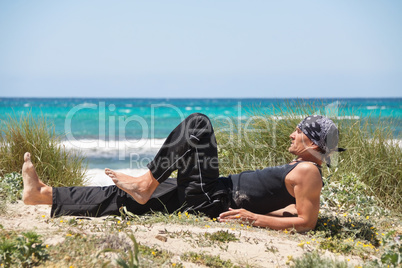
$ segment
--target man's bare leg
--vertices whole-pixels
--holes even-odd
[[[23,184],[23,202],[28,205],[48,204],[51,205],[52,203],[52,187],[45,185],[39,178],[37,174],[34,166],[32,162],[31,163],[30,153],[24,153],[24,163],[22,168]]]
[[[143,204],[147,203],[153,193],[159,184],[159,182],[155,179],[150,171],[141,176],[137,177],[130,176],[119,172],[116,172],[107,168],[105,170],[105,174],[109,176],[113,180],[117,187],[124,191],[133,197],[138,203]]]

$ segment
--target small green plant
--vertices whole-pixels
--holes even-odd
[[[181,257],[183,260],[192,262],[193,263],[207,266],[208,267],[219,267],[226,268],[239,267],[235,265],[229,260],[222,260],[219,256],[215,256],[203,253],[189,252],[187,252],[183,254],[182,253]]]
[[[3,232],[2,237],[0,241],[0,264],[8,267],[16,265],[23,267],[30,267],[38,265],[48,259],[49,255],[39,235],[33,232],[25,232],[18,236],[14,233],[7,233]]]
[[[7,210],[7,202],[11,202],[12,203],[22,198],[22,190],[23,188],[22,177],[20,174],[16,173],[8,173],[10,174],[5,174],[4,177],[0,177],[0,213],[5,213]]]
[[[346,268],[350,267],[347,262],[348,261],[339,261],[323,258],[322,258],[318,252],[311,252],[313,253],[307,253],[302,256],[302,257],[295,259],[291,259],[294,263],[290,265],[291,267],[304,268],[313,268],[311,267],[318,268]]]
[[[23,182],[21,174],[17,173],[13,173],[5,174],[4,177],[0,178],[0,198],[9,202],[14,202],[21,199],[22,197]]]
[[[378,199],[373,195],[368,195],[369,188],[355,173],[352,173],[338,177],[340,179],[334,182],[330,179],[324,179],[325,185],[323,188],[321,196],[321,207],[330,210],[338,212],[343,211],[356,214],[358,213],[364,215],[377,216],[381,216],[389,212],[385,208],[381,207],[381,204]]]
[[[11,264],[15,263],[14,257],[16,249],[16,247],[13,241],[7,239],[4,236],[0,242],[0,264],[6,266],[4,267],[9,267],[12,265]]]
[[[192,246],[197,247],[209,247],[213,246],[214,247],[218,246],[221,250],[227,250],[228,246],[223,244],[233,241],[237,241],[239,240],[234,234],[227,231],[221,230],[211,233],[208,232],[196,234],[189,230],[185,230],[170,232],[165,229],[162,233],[166,235],[171,238],[180,238],[187,242]]]
[[[330,238],[349,239],[349,238],[356,239],[360,239],[369,242],[375,246],[379,246],[379,240],[376,234],[376,229],[368,219],[362,217],[358,218],[350,216],[345,213],[344,214],[332,215],[321,215],[318,220],[317,225],[313,233],[323,236],[326,238],[332,237]]]
[[[395,231],[390,231],[392,232],[387,233],[383,240],[382,239],[383,244],[387,246],[385,251],[383,255],[381,257],[381,262],[384,264],[388,265],[392,265],[395,267],[397,267],[402,264],[402,252],[401,235],[395,235]]]
[[[172,266],[178,267],[182,267],[183,266],[179,263],[174,263],[174,265],[171,261],[172,256],[174,255],[167,251],[149,247],[144,245],[139,244],[139,254],[141,267],[147,267],[162,266],[168,264],[172,264]]]
[[[63,186],[76,186],[83,185],[86,166],[85,158],[77,151],[69,150],[65,149],[62,144],[62,138],[56,134],[54,126],[47,122],[45,117],[36,118],[30,114],[16,117],[9,116],[8,120],[0,120],[0,139],[0,177],[8,173],[17,172],[21,172],[21,168],[24,161],[23,157],[25,152],[30,152],[38,175],[44,183],[49,184],[54,187]]]
[[[377,232],[377,230],[368,219],[362,216],[358,217],[351,216],[346,213],[338,214],[332,214],[321,213],[318,220],[315,230],[311,231],[310,234],[314,236],[315,241],[319,243],[317,247],[336,253],[341,253],[345,254],[349,253],[360,256],[365,259],[370,255],[375,253],[380,245],[380,241]]]
[[[223,243],[233,241],[237,241],[239,240],[234,234],[227,231],[219,230],[221,231],[219,231],[212,233],[205,233],[204,236],[208,239],[215,242],[221,242]]]

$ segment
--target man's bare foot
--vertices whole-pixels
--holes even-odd
[[[105,168],[105,174],[109,176],[113,180],[117,187],[121,189],[132,196],[139,204],[145,204],[150,198],[152,194],[155,190],[159,183],[153,176],[151,172],[149,171],[143,175],[138,177],[131,176]]]
[[[47,204],[52,204],[52,188],[44,184],[39,178],[37,174],[34,166],[31,161],[30,154],[28,152],[24,154],[24,163],[22,168],[23,184],[23,202],[28,205]]]

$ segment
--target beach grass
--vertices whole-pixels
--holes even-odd
[[[252,109],[246,122],[235,119],[224,122],[218,122],[217,138],[219,146],[220,170],[223,175],[234,174],[247,170],[261,169],[269,166],[273,166],[287,163],[295,157],[288,152],[290,141],[289,135],[293,132],[298,123],[306,116],[312,114],[323,114],[330,113],[330,117],[338,126],[340,133],[339,147],[345,147],[347,151],[333,155],[332,168],[323,167],[323,176],[333,181],[342,181],[346,177],[353,176],[368,186],[361,191],[370,196],[376,196],[384,208],[389,208],[399,213],[402,212],[402,185],[400,181],[402,177],[402,148],[398,142],[399,137],[394,137],[390,126],[393,122],[375,117],[362,117],[358,114],[351,115],[335,114],[331,115],[331,110],[321,104],[309,104],[301,100],[297,102],[289,102],[283,110],[273,107],[269,114],[260,112],[259,108]]]
[[[22,165],[24,161],[23,157],[25,152],[30,152],[38,175],[44,183],[51,185],[55,187],[62,186],[78,186],[84,184],[84,177],[86,170],[86,159],[77,151],[71,150],[67,150],[61,145],[62,137],[56,134],[54,126],[46,120],[45,116],[39,117],[34,117],[30,113],[20,116],[9,116],[7,120],[1,120],[0,145],[0,178],[6,174],[14,172],[21,172]]]

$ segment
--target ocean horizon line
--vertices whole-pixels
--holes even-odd
[[[317,97],[319,98],[313,97],[233,97],[229,98],[225,97],[40,97],[36,96],[32,97],[13,97],[5,96],[7,97],[0,96],[0,99],[115,99],[117,100],[128,99],[145,100],[143,99],[158,100],[185,100],[189,99],[200,100],[240,100],[244,99],[249,100],[334,100],[338,99],[351,100],[364,100],[387,99],[401,99],[402,101],[402,96],[398,97]]]

